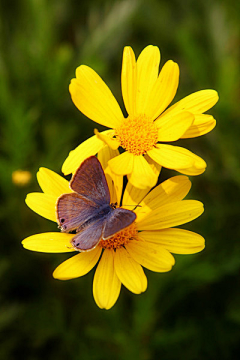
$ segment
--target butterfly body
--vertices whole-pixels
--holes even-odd
[[[71,241],[72,246],[79,251],[88,251],[93,249],[97,246],[101,239],[105,240],[119,232],[133,223],[136,218],[136,214],[129,210],[121,208],[117,208],[117,204],[110,203],[110,194],[104,172],[99,161],[95,156],[91,156],[82,163],[72,178],[70,183],[70,187],[74,192],[65,194],[59,197],[57,204],[57,217],[59,226],[63,232],[67,232],[76,231],[76,234]]]
[[[88,219],[78,228],[76,230],[77,233],[81,231],[85,228],[89,226],[97,221],[101,219],[103,223],[110,213],[112,209],[109,205],[105,205],[101,207],[99,207],[99,208],[93,216]]]

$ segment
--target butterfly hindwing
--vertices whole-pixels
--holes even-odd
[[[71,189],[81,195],[93,201],[102,205],[110,202],[110,195],[109,190],[104,172],[101,165],[99,161],[95,156],[91,156],[84,161],[77,170],[73,176],[70,185]]]
[[[129,210],[121,208],[118,208],[109,213],[107,220],[105,223],[102,236],[103,240],[107,239],[117,233],[129,226],[134,222],[136,218],[136,214],[133,212]]]
[[[75,230],[88,220],[98,214],[99,210],[99,206],[93,201],[81,196],[76,193],[63,194],[63,195],[59,197],[56,207],[58,224],[64,232],[69,232]]]
[[[74,236],[72,240],[71,241],[72,246],[77,250],[80,251],[88,251],[93,249],[97,246],[100,241],[102,237],[102,234],[104,223],[103,219],[98,219],[97,221],[93,222],[86,227]]]

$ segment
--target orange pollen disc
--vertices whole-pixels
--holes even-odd
[[[106,240],[101,240],[99,244],[103,249],[116,249],[121,247],[127,244],[129,241],[138,239],[138,231],[137,231],[135,223],[131,224],[131,225],[120,232],[116,234],[110,238]]]
[[[154,122],[147,117],[145,114],[135,117],[128,116],[130,117],[124,119],[119,127],[115,129],[115,134],[118,141],[120,141],[120,145],[125,149],[137,156],[145,154],[148,151],[153,148],[153,146],[157,143],[158,135],[158,130]]]

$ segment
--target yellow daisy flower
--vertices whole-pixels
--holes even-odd
[[[128,179],[135,186],[141,188],[156,185],[158,173],[153,171],[153,164],[176,170],[187,175],[197,175],[203,173],[206,167],[205,161],[191,152],[181,147],[167,144],[180,139],[196,137],[207,133],[215,127],[216,121],[211,115],[203,114],[213,106],[218,100],[218,93],[213,90],[203,90],[189,95],[167,109],[177,91],[179,79],[179,68],[177,64],[170,60],[166,62],[159,73],[160,53],[158,47],[149,45],[143,50],[136,61],[132,47],[124,47],[121,80],[123,100],[128,114],[126,119],[111,91],[95,71],[84,65],[79,66],[76,71],[76,78],[72,79],[69,89],[73,102],[82,113],[94,121],[112,129],[99,133],[95,130],[95,135],[84,142],[70,153],[63,165],[62,170],[65,175],[75,172],[80,162],[91,155],[95,155],[106,143],[114,150],[120,146],[126,151],[113,159],[108,163],[114,173],[120,175],[128,175]]]
[[[200,216],[203,211],[203,203],[193,200],[182,200],[188,192],[191,186],[189,179],[182,175],[173,177],[165,181],[149,192],[149,189],[140,190],[128,183],[122,196],[122,176],[118,176],[112,173],[108,165],[109,160],[118,154],[106,146],[99,152],[98,157],[105,172],[111,197],[111,202],[119,204],[122,197],[122,207],[129,209],[129,204],[137,216],[136,221],[130,226],[106,240],[101,240],[97,247],[87,252],[80,252],[62,263],[54,270],[53,277],[62,280],[66,280],[80,277],[88,273],[98,262],[93,281],[93,296],[99,308],[110,309],[118,299],[122,284],[132,292],[138,295],[147,289],[147,280],[143,267],[156,272],[170,271],[175,262],[174,258],[171,253],[182,254],[191,254],[201,251],[204,247],[204,239],[199,235],[193,232],[173,227],[186,223]],[[43,217],[56,222],[56,204],[59,197],[63,194],[71,192],[68,181],[52,171],[41,167],[36,177],[43,192],[27,194],[26,203],[31,209]],[[49,232],[30,236],[21,242],[25,248],[34,251],[56,253],[77,251],[70,244],[71,240],[76,234],[56,232]]]

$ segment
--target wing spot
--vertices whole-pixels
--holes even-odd
[[[60,223],[64,223],[65,221],[65,219],[63,217],[60,221],[62,222]]]

